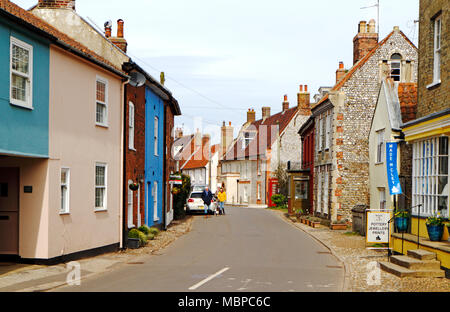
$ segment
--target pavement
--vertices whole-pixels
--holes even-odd
[[[304,292],[339,291],[345,290],[345,266],[326,246],[306,233],[292,226],[276,212],[266,209],[228,208],[226,216],[212,216],[206,220],[203,216],[194,216],[191,232],[180,237],[167,247],[151,254],[137,254],[125,255],[118,253],[113,253],[79,261],[81,269],[81,286],[67,286],[66,279],[70,270],[65,264],[53,266],[22,266],[0,275],[0,292],[19,291],[95,292],[99,291],[136,292]]]
[[[80,286],[61,287],[53,290],[63,292],[95,292],[99,291],[112,292],[284,292],[304,292],[343,291],[344,267],[330,252],[327,248],[305,233],[289,225],[273,212],[269,210],[238,208],[228,208],[226,216],[212,216],[206,219],[202,216],[195,217],[191,231],[155,256],[142,257],[139,262],[121,266],[116,269],[92,278],[83,279]]]

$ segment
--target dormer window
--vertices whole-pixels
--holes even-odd
[[[243,143],[243,149],[245,149],[251,142],[254,138],[255,137],[255,133],[249,132],[245,132],[244,135],[242,143]]]
[[[396,53],[391,56],[390,71],[390,77],[395,81],[401,82],[401,65],[402,57],[400,54]]]

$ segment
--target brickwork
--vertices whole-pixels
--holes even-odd
[[[423,117],[435,112],[441,111],[450,107],[449,101],[450,95],[450,48],[449,44],[450,40],[450,1],[446,0],[420,0],[420,13],[419,46],[420,50],[419,57],[419,78],[418,82],[419,86],[418,94],[419,98],[417,119]],[[440,14],[442,23],[441,56],[441,84],[433,87],[427,88],[433,81],[434,57],[434,18]]]
[[[125,121],[124,138],[125,164],[124,187],[124,205],[126,213],[124,212],[125,224],[128,224],[128,215],[127,211],[128,207],[128,181],[139,182],[144,179],[145,167],[145,87],[136,88],[126,85]],[[141,183],[139,191],[133,192],[133,205],[134,209],[133,214],[133,224],[138,226],[138,213],[139,211],[141,218],[140,218],[142,225],[145,219],[145,184]],[[129,149],[129,114],[130,112],[129,105],[131,101],[135,108],[135,121],[134,146],[135,150]],[[138,201],[138,194],[139,193],[140,198]]]
[[[163,200],[163,207],[165,207],[167,213],[170,212],[170,196],[172,196],[170,186],[168,182],[170,177],[170,174],[175,173],[176,169],[176,162],[172,153],[172,149],[174,141],[175,130],[174,129],[174,113],[169,103],[166,102],[165,105],[165,171],[166,191],[167,196]]]
[[[40,8],[51,9],[55,9],[66,8],[75,10],[75,0],[39,0],[37,5],[39,9]]]

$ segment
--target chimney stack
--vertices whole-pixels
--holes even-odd
[[[38,9],[68,9],[75,10],[75,0],[39,0],[37,6]]]
[[[262,119],[264,120],[270,117],[271,115],[271,108],[269,107],[262,107]]]
[[[256,118],[256,114],[254,110],[255,109],[249,109],[247,113],[247,123],[251,123],[255,122]]]
[[[367,26],[367,21],[361,21],[359,24],[358,34],[354,38],[353,43],[354,41],[354,65],[360,60],[365,57],[368,53],[378,45],[379,35],[380,34],[376,33],[375,20],[371,20]]]
[[[288,96],[286,95],[284,95],[284,102],[282,104],[282,110],[283,112],[289,110],[289,105],[290,103],[288,101]]]
[[[111,42],[117,46],[119,48],[126,53],[127,51],[127,46],[128,46],[127,42],[124,37],[124,21],[121,19],[120,18],[117,22],[118,27],[117,32],[117,37],[115,37],[111,38]]]
[[[109,21],[105,23],[105,36],[106,38],[110,38],[112,35],[112,29],[110,21]]]
[[[219,156],[225,155],[225,154],[227,151],[233,140],[234,134],[234,126],[233,128],[231,122],[229,122],[229,126],[226,126],[225,120],[221,129],[221,153],[223,153]]]
[[[336,83],[337,83],[345,76],[346,72],[345,67],[344,69],[344,64],[343,62],[339,62],[339,67],[337,71],[336,72]]]
[[[305,85],[306,86],[300,85],[300,90],[298,94],[298,109],[300,114],[306,116],[310,116],[311,114],[310,98],[310,94],[308,91],[308,87],[309,86]]]

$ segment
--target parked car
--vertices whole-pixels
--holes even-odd
[[[187,201],[186,208],[186,213],[197,212],[204,212],[204,203],[202,199],[202,194],[206,186],[193,186],[190,194]],[[215,195],[213,193],[213,198],[212,202],[210,206],[209,213],[215,213],[213,212],[217,210],[217,199]]]

